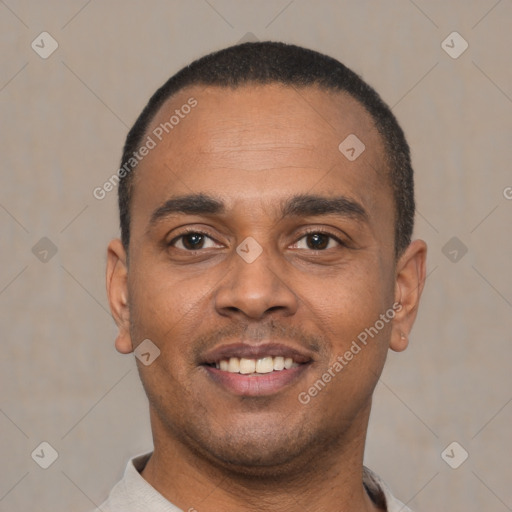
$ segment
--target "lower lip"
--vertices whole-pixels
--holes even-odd
[[[266,374],[248,375],[223,371],[211,366],[203,366],[206,370],[209,376],[217,383],[234,394],[244,396],[268,396],[279,392],[300,378],[310,365],[307,363],[292,368],[279,371],[275,371]]]

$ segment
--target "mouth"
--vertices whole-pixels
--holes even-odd
[[[263,396],[278,393],[301,377],[313,361],[312,357],[306,352],[279,344],[250,345],[244,344],[234,344],[223,346],[213,350],[205,356],[205,360],[202,364],[213,382],[230,392],[237,395],[248,396]]]
[[[209,364],[208,366],[227,372],[251,376],[255,376],[263,374],[267,374],[276,371],[288,370],[292,368],[298,367],[300,363],[296,362],[291,357],[273,356],[269,356],[257,359],[232,357]]]

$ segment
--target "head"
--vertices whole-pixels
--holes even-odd
[[[177,73],[153,95],[126,138],[121,168],[125,170],[119,185],[121,239],[110,242],[108,254],[107,287],[111,308],[119,329],[116,348],[127,354],[148,338],[161,352],[148,366],[138,361],[141,378],[149,399],[155,446],[173,443],[218,465],[247,474],[287,471],[352,440],[364,440],[372,396],[389,348],[399,351],[406,347],[425,277],[425,243],[411,240],[414,215],[413,174],[407,142],[392,112],[369,85],[340,62],[316,52],[280,43],[246,43],[206,56]],[[260,371],[269,372],[268,364],[281,365],[281,358],[292,358],[293,368],[246,376],[225,369],[242,356],[250,374],[253,359],[262,359]]]

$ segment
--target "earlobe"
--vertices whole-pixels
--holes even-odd
[[[401,305],[394,318],[390,342],[390,348],[395,351],[399,352],[405,350],[408,345],[409,336],[417,314],[420,298],[424,287],[426,275],[426,257],[427,247],[425,242],[421,240],[415,240],[408,247],[399,259],[397,265],[395,287],[395,301]]]
[[[120,329],[120,331],[116,339],[115,343],[115,347],[118,352],[122,354],[128,354],[133,352],[133,348],[130,337],[128,332]]]
[[[111,312],[119,331],[118,335],[115,342],[115,346],[118,352],[125,354],[132,352],[133,348],[130,336],[129,323],[129,314],[128,289],[127,281],[128,273],[126,253],[120,239],[114,239],[109,244],[107,252],[106,285],[108,298]]]
[[[404,351],[407,347],[409,342],[408,336],[404,332],[400,331],[393,330],[392,336],[390,344],[390,348],[395,351],[398,352]]]

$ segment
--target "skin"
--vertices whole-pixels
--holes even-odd
[[[199,103],[137,166],[131,208],[129,259],[119,239],[113,240],[108,246],[107,288],[111,311],[120,331],[115,344],[120,353],[130,353],[147,337],[160,348],[161,354],[150,366],[137,365],[148,398],[155,450],[141,476],[173,503],[184,510],[219,512],[250,511],[379,511],[363,489],[361,476],[364,446],[373,391],[382,370],[388,350],[404,351],[414,321],[425,279],[426,244],[417,239],[396,259],[394,249],[395,209],[386,167],[383,143],[370,115],[352,97],[311,87],[296,89],[276,84],[236,88],[189,87],[167,101],[151,124],[148,134],[193,95]],[[313,361],[300,377],[272,396],[242,397],[220,387],[198,363],[204,351],[235,340],[257,345],[263,339],[278,339],[308,351]],[[396,303],[401,302],[400,312],[305,406],[298,401],[298,394],[309,389],[350,347],[353,340]],[[328,198],[344,196],[364,207],[366,218],[331,214],[281,216],[280,204],[301,193]],[[171,197],[202,193],[225,203],[222,214],[173,214],[150,226],[151,213]],[[338,150],[338,144],[353,132],[367,147],[353,163]],[[256,260],[247,264],[235,250],[250,235],[264,250]],[[177,239],[186,228],[207,234],[202,248],[189,251],[191,237]],[[333,238],[309,235],[306,230],[329,233]]]

